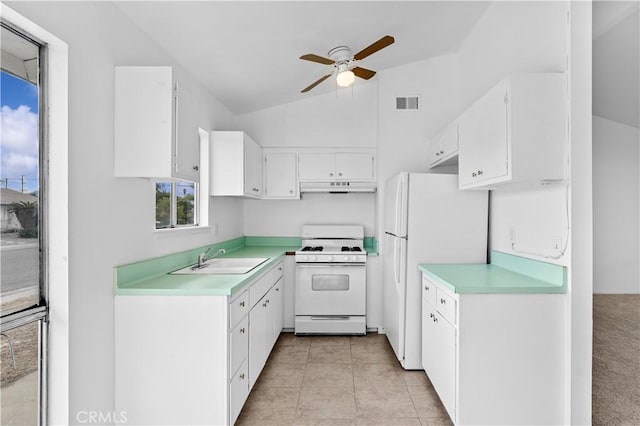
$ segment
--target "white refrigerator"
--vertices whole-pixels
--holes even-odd
[[[488,210],[488,191],[458,191],[458,175],[412,173],[402,172],[387,181],[384,196],[385,203],[383,255],[383,325],[384,331],[398,359],[405,369],[421,369],[421,275],[417,265],[423,263],[486,263],[487,257]]]

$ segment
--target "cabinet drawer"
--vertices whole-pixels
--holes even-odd
[[[451,295],[440,288],[437,288],[436,306],[439,313],[451,323],[455,325],[456,323],[456,300]]]
[[[247,366],[249,362],[245,359],[235,376],[231,380],[229,384],[229,424],[234,424],[240,413],[244,403],[248,396],[249,392]]]
[[[230,329],[233,329],[236,325],[242,318],[246,316],[249,311],[249,291],[245,290],[242,294],[233,300],[230,304]]]
[[[436,306],[436,286],[423,275],[422,280],[422,297],[429,303],[434,307]]]
[[[248,352],[248,331],[249,319],[246,315],[231,332],[230,335],[230,367],[229,376],[230,378],[234,376],[243,361],[247,358]]]
[[[274,282],[272,281],[271,276],[271,270],[268,273],[264,275],[258,280],[253,284],[249,290],[250,296],[250,305],[251,307],[255,306],[258,301],[266,294]]]

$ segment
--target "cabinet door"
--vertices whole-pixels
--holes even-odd
[[[244,173],[245,180],[244,187],[245,196],[260,197],[262,194],[262,155],[260,146],[245,134]]]
[[[244,403],[247,398],[249,393],[247,364],[247,360],[245,360],[234,377],[231,380],[229,384],[229,424],[234,424],[240,413]]]
[[[248,330],[249,319],[246,316],[230,333],[230,377],[234,376],[240,366],[247,357],[248,353]]]
[[[335,157],[336,171],[336,178],[339,180],[354,180],[369,181],[374,180],[374,155],[370,153],[336,153]]]
[[[507,176],[508,170],[508,125],[507,82],[506,81],[494,88],[479,100],[463,114],[459,122],[459,187],[474,186],[474,184]]]
[[[436,351],[439,350],[436,333],[436,325],[433,320],[436,310],[423,296],[422,303],[422,364],[423,368],[430,379],[433,382],[437,373],[434,360]]]
[[[454,122],[445,127],[430,143],[428,154],[429,163],[432,167],[446,162],[458,153],[458,124]]]
[[[269,354],[270,342],[272,339],[273,329],[270,311],[268,308],[271,304],[266,302],[267,296],[266,294],[251,310],[249,316],[249,325],[250,329],[249,338],[249,387],[253,387],[264,365]]]
[[[200,147],[200,143],[198,123],[198,111],[197,98],[183,86],[176,83],[176,89],[174,93],[174,112],[175,116],[174,123],[174,149],[173,168],[175,177],[193,181],[199,181]]]
[[[290,198],[295,199],[299,198],[299,189],[297,179],[297,157],[296,153],[266,153],[264,156],[264,194],[265,198],[275,198],[279,199],[286,198]]]
[[[335,180],[335,154],[331,153],[311,153],[307,154],[298,154],[298,165],[299,163],[298,176],[300,181],[320,181]]]
[[[283,329],[283,293],[284,291],[283,278],[280,278],[274,286],[271,292],[273,293],[270,299],[272,304],[273,334],[272,343],[271,348],[274,345]]]
[[[437,346],[437,350],[433,352],[433,368],[434,374],[430,378],[434,387],[438,394],[450,417],[455,421],[455,416],[456,368],[456,328],[452,325],[438,313],[434,311],[434,316],[432,320],[434,335],[434,340]]]

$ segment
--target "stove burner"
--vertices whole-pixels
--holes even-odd
[[[342,252],[360,252],[361,250],[361,248],[359,247],[352,247],[342,246],[341,249]]]
[[[322,251],[323,249],[323,247],[321,246],[304,246],[301,251]]]

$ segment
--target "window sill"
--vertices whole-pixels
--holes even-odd
[[[185,235],[194,234],[202,234],[211,232],[211,226],[192,226],[190,227],[182,227],[161,229],[157,229],[153,231],[154,238],[159,239],[168,238]]]

